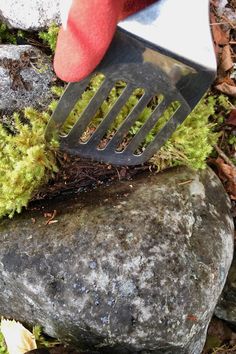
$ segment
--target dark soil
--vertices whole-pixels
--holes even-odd
[[[57,345],[59,346],[55,346],[55,347],[50,349],[49,352],[51,354],[84,354],[81,352],[77,351],[74,349],[73,348],[62,345]]]
[[[126,179],[130,179],[138,174],[148,170],[155,171],[155,168],[149,165],[142,165],[129,167],[127,166],[114,166],[90,160],[81,159],[79,156],[71,156],[66,153],[60,152],[57,157],[59,162],[59,171],[53,180],[43,187],[40,191],[34,198],[34,202],[41,200],[50,199],[61,195],[61,194],[65,195],[78,192],[85,189],[92,189],[106,183],[112,183],[118,180]]]

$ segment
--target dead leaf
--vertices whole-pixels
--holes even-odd
[[[226,124],[236,126],[236,109],[233,109],[230,113],[230,114],[227,120],[226,119]]]
[[[229,3],[232,7],[234,10],[236,7],[236,0],[229,0]]]
[[[226,163],[225,162],[222,158],[218,157],[217,159],[214,159],[213,163],[216,165],[218,169],[218,173],[220,178],[224,184],[227,192],[229,193],[231,199],[236,200],[236,167],[231,166]]]
[[[231,55],[231,49],[230,45],[227,45],[223,47],[223,49],[221,59],[221,63],[220,65],[221,69],[223,72],[227,72],[227,71],[231,70],[234,64]]]
[[[221,25],[217,23],[217,21],[216,17],[212,14],[211,15],[211,25],[214,42],[219,45],[227,45],[229,41],[229,30],[225,31],[222,29]]]
[[[222,46],[220,46],[214,42],[213,45],[214,43],[214,49],[217,60],[217,63],[219,63],[221,58],[222,50]]]
[[[221,80],[220,78],[218,83],[226,82],[228,84],[232,86],[235,86],[235,83],[233,79],[228,76],[226,76],[222,79]]]
[[[219,339],[220,343],[220,344],[227,340],[229,341],[230,340],[233,333],[230,329],[225,323],[220,320],[216,318],[213,318],[209,326],[208,331],[208,335],[212,336],[216,336]]]
[[[226,82],[223,82],[219,84],[214,87],[219,91],[232,97],[236,97],[236,86],[231,85]]]

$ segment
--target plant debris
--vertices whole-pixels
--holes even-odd
[[[139,173],[152,170],[155,171],[155,168],[148,165],[137,166],[133,167],[123,166],[114,166],[81,158],[77,156],[68,155],[67,153],[58,152],[59,168],[58,172],[53,179],[52,179],[34,196],[33,201],[45,200],[53,198],[62,194],[68,194],[78,192],[84,189],[92,189],[102,184],[124,179],[130,179]],[[29,207],[31,208],[32,202]]]
[[[233,329],[228,326],[224,321],[220,320],[215,317],[213,317],[208,329],[208,335],[204,350],[202,354],[236,354],[236,334]]]
[[[235,75],[236,67],[235,63],[236,61],[236,21],[235,8],[233,4],[232,6],[232,1],[228,1],[224,6],[219,6],[221,1],[217,0],[211,0],[211,25],[215,48],[218,60],[218,72],[217,79],[215,83],[215,88],[219,91],[232,97],[236,97],[236,79]]]
[[[232,200],[236,200],[236,167],[226,162],[220,157],[217,157],[219,158],[213,160],[213,163],[217,166],[218,172],[218,174],[220,178],[223,183],[226,190]]]
[[[13,59],[3,58],[5,59],[0,60],[0,65],[9,71],[9,76],[11,80],[11,89],[14,90],[24,90],[28,91],[33,88],[32,87],[30,83],[24,80],[21,74],[21,71],[25,68],[30,66],[30,57],[28,53],[27,52],[23,52],[22,54],[21,52],[20,58],[19,60]]]

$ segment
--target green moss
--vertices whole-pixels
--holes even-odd
[[[2,23],[0,23],[0,43],[7,44],[17,44],[17,38],[24,38],[25,35],[23,31],[19,30],[12,30],[8,28],[6,24]]]
[[[11,134],[0,123],[0,217],[6,215],[13,216],[15,212],[20,212],[43,183],[47,182],[57,170],[55,158],[55,150],[58,146],[58,141],[56,137],[50,144],[45,143],[44,134],[45,127],[50,115],[45,112],[41,113],[27,107],[24,113],[25,118],[29,120],[30,124],[23,124],[16,113],[13,118],[17,134]],[[210,154],[218,138],[218,133],[214,132],[215,123],[209,122],[209,118],[215,114],[216,108],[225,103],[225,97],[221,96],[211,96],[204,98],[171,137],[149,162],[157,167],[159,171],[172,166],[187,165],[195,169],[200,169],[206,167],[206,159]],[[61,133],[67,134],[71,128],[100,86],[103,80],[102,75],[92,79],[90,85],[72,111],[62,129]],[[103,103],[92,120],[82,139],[87,140],[92,133],[104,118],[124,89],[125,83],[119,82],[111,91],[108,97]],[[142,90],[136,90],[122,109],[105,136],[105,140],[113,134],[137,103],[142,95]],[[158,97],[153,99],[143,111],[127,135],[126,141],[132,138],[148,118],[155,107],[163,98]],[[165,124],[177,108],[178,104],[174,102],[159,120],[155,128],[147,135],[140,148],[144,149],[153,138],[158,130]],[[54,86],[53,91],[56,96],[60,97],[65,89]],[[57,104],[57,99],[51,103],[49,109],[54,110]]]
[[[48,113],[40,113],[30,108],[26,108],[24,112],[25,119],[29,120],[30,124],[22,123],[18,114],[14,114],[13,118],[14,122],[14,128],[18,133],[11,133],[0,123],[0,213],[0,217],[7,215],[11,218],[15,212],[19,213],[32,197],[42,183],[45,183],[57,170],[53,148],[57,145],[54,141],[47,145],[44,138],[44,130],[49,117]]]
[[[49,30],[42,32],[44,31],[39,32],[39,38],[43,40],[43,42],[47,44],[53,52],[55,51],[57,39],[58,34],[59,30],[59,27],[54,23],[47,29]]]
[[[0,23],[0,43],[7,43],[16,44],[16,40],[15,35],[12,34],[9,30],[6,24]]]
[[[5,343],[4,338],[1,332],[0,333],[0,354],[8,354],[8,353]]]
[[[228,139],[228,143],[231,145],[234,145],[235,147],[236,143],[236,136],[232,135],[230,135]]]
[[[49,337],[47,337],[43,334],[41,326],[36,325],[36,326],[33,327],[33,334],[35,338],[37,345],[38,348],[51,348],[55,346],[61,342],[57,340],[57,339]]]
[[[215,109],[218,103],[216,97],[211,96],[211,97],[202,99],[202,100],[193,111],[178,128],[171,137],[151,160],[151,162],[160,170],[170,167],[180,165],[186,165],[196,169],[202,169],[206,167],[206,159],[211,153],[218,139],[219,134],[214,132],[214,128],[216,124],[209,122],[209,118],[215,113]]]

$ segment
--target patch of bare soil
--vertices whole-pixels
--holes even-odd
[[[52,198],[64,194],[74,193],[84,189],[91,189],[105,183],[111,183],[118,180],[126,179],[130,179],[134,176],[142,172],[153,169],[150,165],[134,166],[130,167],[126,166],[114,166],[94,161],[82,159],[78,156],[72,156],[62,152],[58,153],[59,167],[59,171],[53,180],[52,180],[34,197],[34,201],[39,200],[51,199]]]

